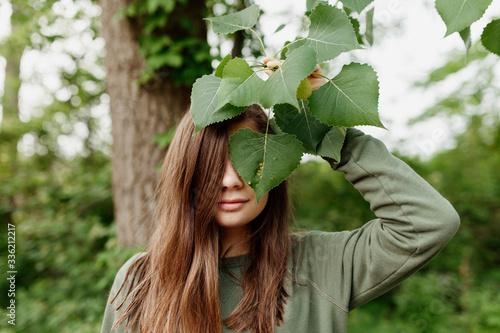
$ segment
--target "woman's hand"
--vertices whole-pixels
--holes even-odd
[[[307,76],[313,90],[317,89],[328,81],[323,77],[323,73],[319,65],[316,66],[313,72]],[[269,68],[264,72],[269,75],[273,74],[275,70],[279,68],[282,64],[282,62],[273,58],[269,57],[265,57],[263,60],[264,64]]]

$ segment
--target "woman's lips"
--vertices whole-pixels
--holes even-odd
[[[248,200],[242,199],[233,199],[231,200],[222,200],[219,204],[220,209],[224,211],[235,211],[241,208]]]

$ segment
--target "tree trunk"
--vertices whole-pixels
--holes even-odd
[[[152,143],[153,137],[174,126],[189,106],[190,87],[174,86],[167,75],[161,82],[145,86],[138,86],[134,81],[138,79],[145,66],[145,61],[139,54],[137,37],[141,30],[139,21],[126,18],[119,20],[113,18],[116,12],[129,4],[130,0],[106,0],[100,2],[102,9],[102,30],[106,43],[107,91],[111,99],[111,112],[113,144],[112,148],[113,186],[114,207],[118,241],[120,246],[129,247],[146,244],[155,223],[153,216],[155,205],[156,168],[162,161],[165,151]],[[200,5],[204,6],[204,2],[197,0],[189,3],[191,14],[197,11],[191,9]],[[206,29],[203,24],[202,33],[206,37]],[[201,10],[199,19],[202,23]],[[173,15],[180,15],[174,11]],[[173,30],[170,35],[172,39]]]

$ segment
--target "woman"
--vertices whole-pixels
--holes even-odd
[[[333,169],[345,173],[346,178],[361,192],[378,218],[355,230],[330,233],[315,231],[298,235],[289,235],[290,213],[286,182],[273,189],[257,203],[252,189],[239,176],[228,158],[228,137],[239,129],[248,127],[255,131],[264,132],[268,120],[259,105],[252,105],[238,117],[206,127],[194,136],[194,124],[187,113],[182,120],[165,159],[159,187],[158,226],[145,252],[132,257],[118,272],[106,309],[101,332],[284,332],[345,332],[349,311],[388,291],[423,266],[442,249],[458,228],[459,219],[453,207],[407,165],[390,154],[381,142],[355,129],[348,129],[340,161],[327,160]],[[309,77],[314,89],[323,84],[314,73]],[[264,59],[270,69],[280,65],[270,59]]]

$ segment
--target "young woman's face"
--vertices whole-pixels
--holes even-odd
[[[240,229],[245,232],[248,227],[248,223],[255,219],[264,209],[268,200],[268,192],[263,196],[258,204],[257,203],[253,189],[240,177],[234,168],[228,155],[226,162],[224,174],[221,186],[223,191],[221,200],[218,204],[218,210],[216,216],[216,220],[220,226],[226,229]],[[229,127],[229,136],[233,134],[241,128],[249,128],[258,132],[259,129],[254,121],[250,120],[245,120]]]

